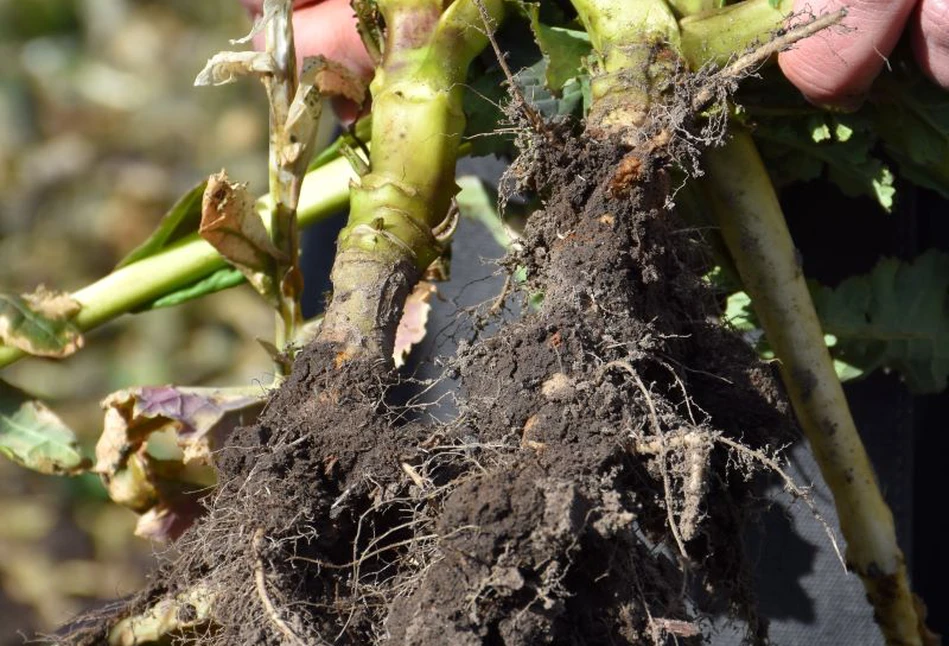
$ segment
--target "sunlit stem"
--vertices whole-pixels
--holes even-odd
[[[423,270],[441,253],[441,246],[431,231],[445,220],[455,188],[454,174],[465,124],[462,99],[468,67],[472,59],[488,44],[486,32],[481,7],[490,23],[496,23],[503,13],[501,0],[458,0],[448,5],[440,0],[379,0],[378,7],[386,22],[385,54],[372,84],[373,116],[370,170],[353,189],[349,222],[339,237],[338,252],[332,274],[334,294],[321,329],[320,340],[338,346],[340,361],[364,355],[390,361],[395,331],[404,301]]]
[[[910,590],[904,557],[897,543],[893,516],[881,493],[839,381],[776,194],[750,134],[737,128],[732,138],[724,147],[707,150],[707,175],[703,182],[708,202],[775,355],[797,417],[833,496],[845,542],[847,566],[860,576],[887,644],[916,645],[923,643],[912,594]]]

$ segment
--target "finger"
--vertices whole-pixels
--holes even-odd
[[[346,66],[361,76],[370,77],[374,66],[357,31],[357,20],[348,0],[300,0],[294,4],[300,7],[294,10],[293,19],[295,42],[299,63],[306,56],[322,55]],[[265,33],[257,33],[254,38],[255,48],[264,49]],[[250,6],[253,15],[255,6],[259,9],[262,0],[241,0]]]
[[[858,106],[897,42],[917,0],[794,0],[795,13],[804,12],[818,15],[845,7],[848,12],[841,28],[832,27],[800,42],[779,56],[779,63],[784,74],[813,103],[851,108]]]
[[[367,81],[373,77],[374,65],[357,31],[357,20],[348,0],[324,0],[315,2],[311,0],[299,0],[293,16],[294,32],[297,55],[299,66],[304,57],[320,55],[344,65]],[[334,99],[332,103],[337,116],[345,123],[350,123],[361,115],[360,107],[346,99]],[[257,34],[254,38],[255,47],[261,50],[264,46],[265,34]],[[252,10],[260,8],[261,0],[241,0]]]
[[[915,53],[921,68],[934,81],[945,88],[949,89],[949,0],[922,0],[913,19],[913,44]]]
[[[374,68],[374,64],[367,51],[357,30],[357,20],[349,0],[327,0],[314,4],[310,4],[294,12],[293,21],[297,52],[300,57],[320,55],[340,63],[364,78],[371,78]]]

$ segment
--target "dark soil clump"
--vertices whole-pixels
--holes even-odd
[[[532,181],[548,205],[530,218],[521,250],[508,264],[527,268],[529,289],[544,294],[541,307],[487,339],[462,346],[451,367],[464,385],[459,416],[446,426],[405,421],[407,410],[387,406],[386,395],[395,382],[383,363],[339,362],[334,346],[308,347],[258,423],[236,433],[219,461],[222,483],[207,518],[182,539],[182,556],[161,575],[164,596],[201,585],[213,594],[213,628],[197,640],[203,644],[493,645],[690,643],[701,640],[704,615],[724,609],[746,621],[753,639],[764,635],[747,588],[740,536],[757,456],[787,439],[789,419],[769,373],[743,341],[720,326],[716,301],[700,277],[705,265],[700,243],[664,205],[668,186],[662,159],[572,139],[573,143],[537,154]]]

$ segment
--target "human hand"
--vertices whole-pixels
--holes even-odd
[[[845,22],[849,30],[830,29],[799,43],[792,49],[779,55],[779,64],[786,77],[813,103],[851,109],[858,108],[906,27],[913,30],[912,39],[915,55],[923,71],[936,83],[949,89],[949,0],[794,0],[795,12],[808,12],[818,15],[845,7],[849,10]]]
[[[322,55],[345,66],[362,78],[368,80],[372,78],[374,65],[357,31],[357,22],[349,0],[295,0],[293,18],[295,41],[298,59],[308,56]],[[360,115],[359,107],[350,101],[343,99],[333,99],[333,108],[344,123],[351,123]],[[255,19],[261,14],[262,0],[240,0]],[[263,47],[263,34],[258,34],[254,41],[258,49]]]

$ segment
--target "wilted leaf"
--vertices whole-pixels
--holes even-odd
[[[171,386],[147,386],[115,392],[104,400],[101,404],[106,411],[105,429],[96,448],[96,472],[109,473],[129,455],[142,447],[150,434],[156,431],[168,429],[175,431],[178,444],[184,452],[184,463],[197,460],[207,464],[211,453],[237,425],[253,419],[262,407],[266,394],[260,388],[242,389],[191,388]]]
[[[235,82],[239,77],[250,76],[258,77],[273,74],[275,69],[275,62],[267,52],[247,51],[234,52],[226,51],[215,54],[207,63],[204,69],[199,73],[194,82],[195,86],[217,86]]]
[[[401,318],[397,330],[393,354],[394,363],[396,367],[402,367],[409,355],[413,346],[421,342],[426,334],[426,326],[431,308],[430,301],[431,297],[437,290],[435,285],[426,281],[419,281],[406,300]]]
[[[313,56],[305,58],[300,78],[297,99],[303,103],[312,104],[326,96],[342,97],[360,105],[366,97],[367,83],[363,77],[355,73],[345,66],[323,56]]]
[[[898,370],[914,393],[934,393],[945,389],[949,375],[949,253],[930,250],[909,263],[893,259],[884,259],[868,274],[847,279],[835,288],[817,287],[812,290],[825,331],[836,337],[835,355],[866,372],[883,367]]]
[[[324,98],[333,97],[343,97],[359,105],[365,100],[367,91],[366,81],[343,65],[321,56],[305,58],[296,93],[288,111],[279,153],[286,164],[309,164],[309,158],[312,154],[312,143],[317,131],[321,117]]]
[[[230,263],[240,270],[258,292],[273,303],[278,301],[277,287],[273,278],[277,261],[282,255],[273,244],[255,207],[255,202],[243,184],[229,182],[224,171],[210,177],[203,197],[202,216],[199,234],[208,242]]]
[[[0,380],[0,453],[27,468],[46,474],[77,474],[89,466],[89,461],[83,456],[76,437],[72,430],[42,403],[29,397],[30,396]]]
[[[140,513],[153,513],[140,522],[140,530],[151,537],[174,538],[195,518],[200,509],[199,498],[207,492],[207,474],[199,467],[211,464],[212,453],[238,425],[252,421],[263,407],[266,394],[258,388],[248,389],[181,388],[170,386],[136,388],[113,393],[102,402],[105,413],[105,427],[96,447],[96,472],[100,474],[112,499]],[[147,442],[152,433],[170,430],[183,454],[181,460],[160,460],[149,454]]]
[[[254,23],[249,33],[238,39],[231,40],[231,44],[242,44],[250,42],[255,36],[263,31],[268,22],[273,19],[278,12],[289,13],[291,6],[291,0],[263,0],[261,14]]]
[[[163,502],[156,505],[140,516],[136,524],[135,535],[152,541],[163,542],[175,540],[199,518],[203,515],[205,508],[200,502],[205,492],[199,489],[188,492],[183,492],[167,503]]]
[[[202,198],[207,182],[202,181],[182,196],[163,217],[158,226],[148,239],[134,249],[119,262],[117,267],[122,267],[152,255],[184,237],[197,232],[200,223]]]
[[[84,342],[81,332],[70,320],[80,311],[81,306],[67,294],[48,291],[42,285],[33,293],[20,296],[0,293],[0,343],[17,348],[31,355],[60,358],[69,356],[82,347]]]
[[[306,321],[300,326],[297,329],[293,342],[302,347],[307,345],[315,339],[322,325],[324,317],[322,313]]]
[[[143,513],[159,503],[159,492],[155,477],[151,472],[149,465],[151,457],[143,453],[134,453],[124,456],[125,462],[120,466],[116,466],[108,476],[101,474],[109,496],[113,502],[128,508],[138,513]]]

